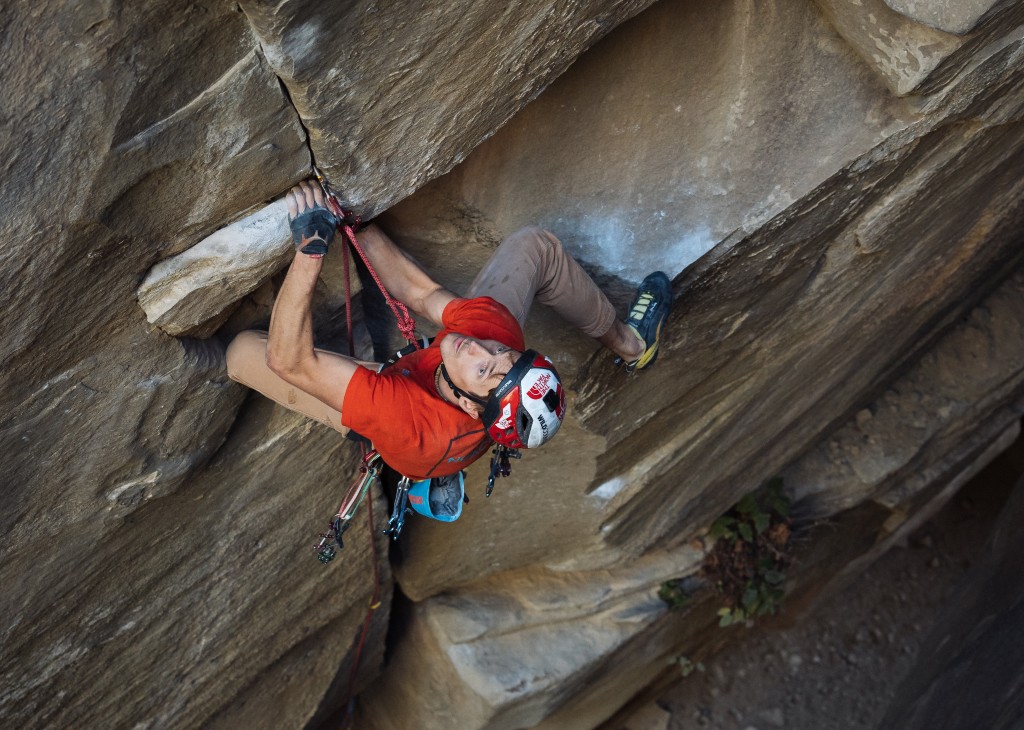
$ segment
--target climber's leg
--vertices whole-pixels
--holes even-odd
[[[341,426],[341,414],[307,393],[292,386],[271,371],[266,363],[267,333],[262,331],[248,330],[238,334],[227,348],[227,372],[232,379],[257,391],[281,405],[327,425],[344,434],[350,429]],[[319,353],[327,353],[318,349]]]
[[[469,289],[468,296],[489,296],[505,305],[523,326],[534,299],[554,309],[560,316],[628,361],[640,356],[642,349],[636,338],[622,322],[616,320],[613,305],[578,263],[572,258],[553,234],[537,226],[528,226],[513,233],[505,239],[478,275]]]
[[[553,308],[559,315],[592,337],[598,337],[606,332],[615,320],[614,308],[590,277],[565,250],[559,240],[551,233],[537,226],[527,226],[506,237],[476,278],[469,290],[469,296],[489,296],[507,306],[522,326],[534,299]]]

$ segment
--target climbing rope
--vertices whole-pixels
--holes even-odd
[[[374,521],[372,505],[373,500],[372,495],[367,502],[367,510],[369,539],[373,556],[373,562],[374,586],[369,606],[364,619],[351,668],[347,692],[348,696],[345,727],[350,729],[354,720],[355,700],[355,685],[361,660],[362,652],[368,635],[373,614],[381,604],[380,599],[381,582],[379,553],[376,541],[376,532],[373,525]]]
[[[353,334],[353,325],[351,301],[351,286],[350,281],[349,258],[348,253],[343,250],[343,268],[346,318],[348,349],[348,353],[350,357],[355,357],[355,352]]]
[[[347,490],[338,511],[330,521],[326,532],[319,534],[320,541],[312,547],[319,561],[325,564],[330,562],[336,556],[336,549],[343,549],[343,534],[348,528],[357,510],[379,474],[378,455],[375,450],[368,450],[364,445],[362,460],[359,470],[359,474]]]

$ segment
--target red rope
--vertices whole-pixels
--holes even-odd
[[[351,727],[351,723],[354,717],[355,684],[361,660],[361,656],[368,633],[374,612],[380,605],[380,595],[381,583],[379,557],[376,541],[372,508],[373,494],[370,493],[367,500],[367,509],[369,538],[373,554],[374,588],[370,604],[364,619],[350,674],[348,690],[347,727]]]
[[[343,222],[341,227],[344,234],[355,251],[359,254],[396,318],[398,328],[409,342],[416,343],[417,339],[415,333],[415,322],[408,309],[403,303],[393,298],[386,289],[379,276],[369,261],[364,251],[358,241],[351,226]]]
[[[395,316],[399,329],[405,337],[419,349],[420,344],[415,334],[415,321],[404,304],[391,296],[357,240],[352,225],[348,222],[353,218],[346,213],[322,176],[317,171],[317,175],[323,187],[329,204],[347,241],[360,256]],[[368,530],[373,557],[374,587],[370,604],[364,619],[350,673],[348,692],[348,704],[345,727],[350,727],[354,719],[354,690],[362,653],[368,634],[374,611],[380,606],[381,579],[380,572],[380,558],[375,540],[376,532],[374,528],[372,507],[373,497],[371,484],[367,502]],[[348,256],[346,251],[344,262],[346,313],[350,355],[354,354],[351,311],[351,296],[349,276]],[[368,467],[368,452],[363,448],[363,469]]]
[[[347,241],[360,256],[396,318],[398,328],[406,339],[420,349],[415,333],[415,321],[404,304],[391,296],[356,238],[352,225],[348,221],[353,218],[342,208],[335,194],[330,191],[325,179],[321,179],[321,183],[327,196],[328,202],[338,221],[337,227],[342,231]],[[345,260],[346,294],[346,303],[348,332],[350,343],[350,354],[352,354],[352,349],[351,297],[349,289],[347,255]],[[356,217],[356,225],[360,221]]]
[[[355,357],[355,352],[353,334],[353,325],[351,301],[351,294],[349,264],[349,257],[348,252],[343,250],[343,268],[347,332],[348,348],[348,353],[350,357]]]

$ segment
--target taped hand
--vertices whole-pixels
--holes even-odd
[[[314,181],[303,181],[289,192],[287,198],[290,228],[296,247],[304,254],[319,258],[326,254],[335,232],[339,220],[326,208],[322,188]]]

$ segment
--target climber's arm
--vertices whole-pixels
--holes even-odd
[[[274,373],[293,386],[312,395],[336,410],[341,411],[345,393],[353,374],[360,365],[357,361],[338,354],[314,350],[311,305],[313,294],[322,265],[322,260],[298,253],[290,268],[274,305],[269,329],[267,349],[267,365]]]
[[[457,297],[432,279],[409,255],[404,252],[375,224],[371,224],[357,235],[367,257],[391,295],[408,306],[416,313],[425,317],[438,326],[442,326],[441,316],[445,306]]]
[[[303,182],[291,190],[287,195],[290,225],[298,250],[275,302],[269,329],[266,356],[267,367],[286,382],[311,395],[338,411],[342,410],[345,393],[352,376],[360,365],[356,360],[314,348],[312,320],[312,301],[322,266],[322,257],[333,234],[333,221],[325,211],[322,191],[317,185]]]

